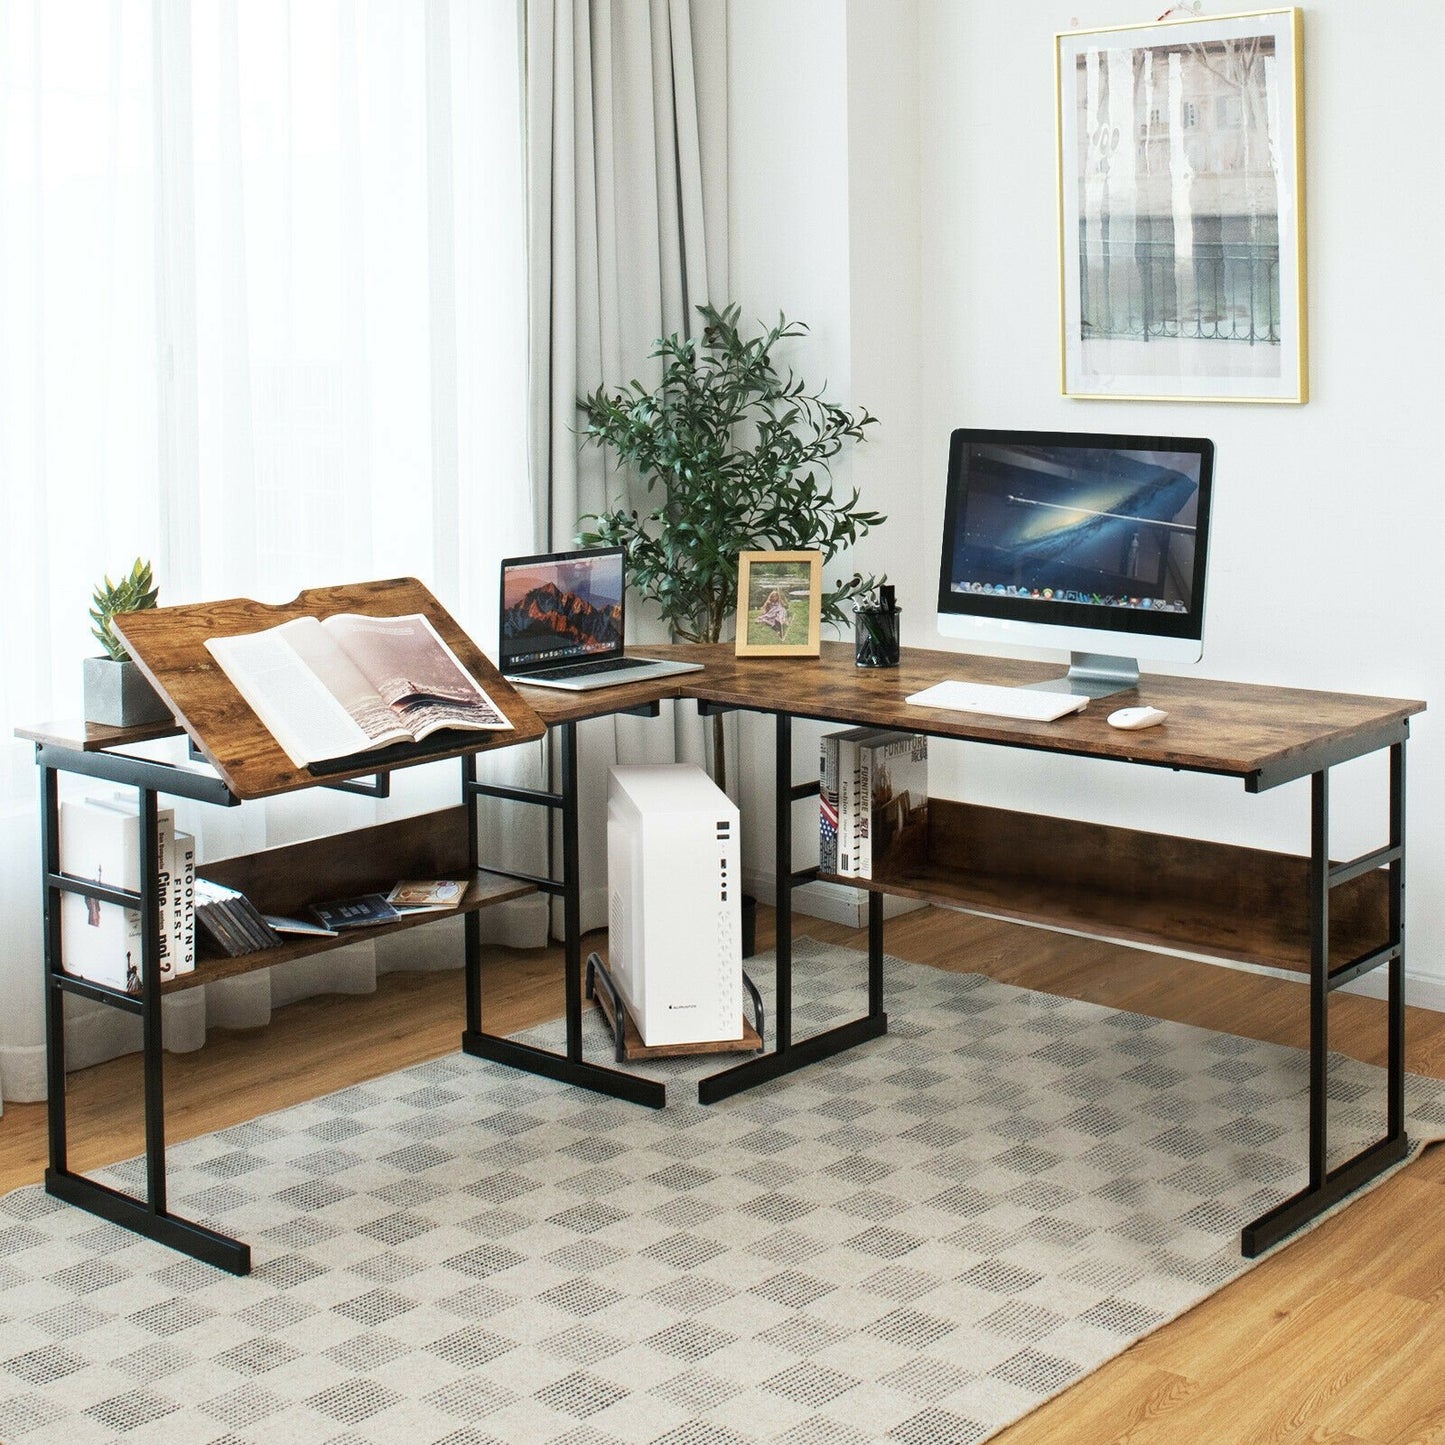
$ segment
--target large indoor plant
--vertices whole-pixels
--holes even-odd
[[[617,390],[602,387],[580,400],[587,441],[607,449],[641,486],[636,500],[582,518],[581,544],[623,546],[629,586],[655,606],[677,640],[720,642],[736,611],[739,552],[818,549],[824,561],[823,621],[844,622],[844,605],[874,590],[878,579],[856,572],[828,583],[826,570],[836,556],[886,519],[861,505],[858,489],[835,489],[829,466],[848,443],[860,441],[876,420],[864,407],[852,412],[826,399],[774,356],[779,347],[808,329],[783,317],[751,340],[739,332],[739,305],[698,307],[705,325],[699,339],[674,334],[657,342],[653,355],[664,363],[661,381],[651,388],[636,380]],[[714,775],[726,786],[719,716],[714,727]]]

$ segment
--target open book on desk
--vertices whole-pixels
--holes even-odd
[[[418,742],[441,730],[505,730],[513,725],[465,668],[425,616],[377,617],[338,613],[323,620],[307,615],[255,633],[208,639],[205,646],[297,768],[350,757],[399,743]]]

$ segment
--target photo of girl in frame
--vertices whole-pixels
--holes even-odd
[[[735,653],[739,656],[817,656],[820,651],[821,595],[821,553],[817,550],[786,552],[744,552],[739,558],[738,615]]]

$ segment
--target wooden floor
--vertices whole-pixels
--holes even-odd
[[[1123,1445],[1246,1445],[1314,1441],[1367,1445],[1445,1442],[1445,1148],[1438,1148],[1199,1306],[995,1438],[1004,1445]],[[167,1058],[168,1138],[178,1141],[457,1049],[462,1009],[460,974],[387,974],[375,995],[322,997],[287,1006],[263,1030],[213,1031],[203,1051]],[[928,908],[889,921],[888,951],[917,962],[984,973],[1002,981],[1263,1039],[1302,1045],[1306,1040],[1303,985]],[[76,1074],[69,1089],[72,1167],[86,1169],[140,1152],[139,1067],[134,1056]],[[492,950],[486,966],[488,1028],[506,1033],[561,1013],[559,953]],[[45,1153],[44,1106],[7,1104],[0,1126],[0,1192],[41,1178]],[[1383,1012],[1375,1001],[1337,994],[1332,1003],[1332,1047],[1377,1063],[1384,1054]],[[1409,1068],[1445,1077],[1445,1015],[1412,1009],[1409,1021]],[[866,948],[866,935],[800,916],[798,930],[825,940]],[[759,946],[770,945],[771,915],[761,911]]]

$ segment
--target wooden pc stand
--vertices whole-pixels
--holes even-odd
[[[742,1052],[761,1053],[765,1044],[765,1012],[760,992],[745,970],[742,974],[742,984],[752,1006],[752,1019],[743,1016],[741,1037],[737,1039],[648,1045],[601,955],[593,951],[586,957],[585,995],[595,1001],[613,1038],[614,1056],[618,1063],[694,1055]]]

